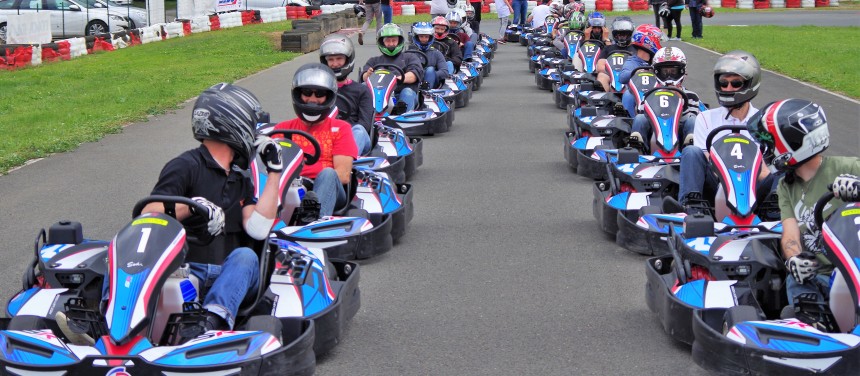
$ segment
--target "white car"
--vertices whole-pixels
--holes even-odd
[[[6,43],[7,17],[13,15],[40,12],[49,12],[50,14],[53,38],[61,38],[87,36],[97,34],[122,31],[129,28],[129,18],[118,12],[108,12],[107,9],[89,8],[75,0],[0,0],[0,43]]]
[[[128,17],[130,22],[128,27],[131,29],[135,29],[149,26],[149,22],[148,11],[144,8],[131,6],[119,1],[111,0],[75,0],[81,2],[81,4],[89,8],[97,8],[108,9],[110,13]]]

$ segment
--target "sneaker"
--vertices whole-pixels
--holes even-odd
[[[693,134],[690,134],[686,135],[684,140],[683,145],[693,145],[694,143],[694,138]]]
[[[313,222],[320,218],[320,205],[318,197],[314,191],[307,192],[302,200],[300,209],[297,213],[299,216],[298,221],[305,224]]]
[[[208,312],[205,314],[206,318],[202,325],[205,331],[216,330],[229,330],[230,328],[228,324],[225,319],[220,316],[212,312]]]
[[[87,333],[85,328],[82,328],[73,322],[70,322],[65,313],[60,311],[55,314],[55,320],[60,330],[72,344],[77,345],[93,346],[95,343],[94,339]]]
[[[358,41],[359,45],[363,45],[363,32],[359,32],[358,37]]]
[[[501,44],[503,45],[507,43],[507,42],[501,39],[499,39],[498,41],[497,39],[497,44]]]

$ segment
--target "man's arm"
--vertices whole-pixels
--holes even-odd
[[[781,241],[782,250],[785,261],[791,258],[791,257],[799,255],[802,251],[802,247],[800,241],[800,232],[796,218],[787,218],[782,220],[783,230]]]
[[[333,167],[338,175],[339,179],[342,184],[347,184],[350,182],[350,178],[353,162],[353,158],[349,156],[339,155],[333,155]]]
[[[403,84],[412,84],[417,82],[423,79],[423,69],[420,61],[418,57],[410,55],[404,56],[405,65],[404,68],[404,72]]]
[[[247,226],[248,221],[254,211],[255,211],[266,219],[273,219],[277,216],[277,212],[279,189],[279,182],[283,174],[279,172],[272,172],[267,174],[266,184],[256,204],[247,205],[242,209],[243,217],[243,226]]]

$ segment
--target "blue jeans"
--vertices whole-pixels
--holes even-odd
[[[635,118],[636,114],[635,97],[629,91],[625,91],[622,96],[622,103],[623,107],[627,110],[631,117]]]
[[[317,194],[320,205],[320,216],[331,216],[336,207],[340,207],[345,205],[347,199],[345,190],[335,170],[329,167],[322,170],[314,180],[314,184],[313,191]]]
[[[464,43],[463,59],[465,60],[471,58],[474,50],[475,44],[475,43],[470,40]]]
[[[637,114],[634,118],[632,130],[641,134],[643,138],[643,142],[646,146],[646,148],[650,148],[650,140],[653,133],[653,126],[648,119],[645,114]],[[688,116],[682,119],[681,129],[679,129],[679,138],[680,142],[683,142],[686,136],[693,134],[696,116]]]
[[[698,10],[700,10],[699,6],[694,7],[690,5],[689,10],[692,27],[692,37],[697,38],[702,38],[702,17]]]
[[[826,303],[827,295],[822,295],[815,281],[808,281],[803,284],[799,284],[795,279],[795,278],[789,275],[786,279],[786,287],[787,297],[791,306],[794,306],[794,299],[802,294],[812,293],[816,295],[818,303]],[[824,290],[825,294],[829,292],[829,288],[831,284],[831,275],[818,274],[814,277],[822,287],[826,287]]]
[[[511,5],[512,5],[514,17],[513,23],[516,25],[524,25],[526,21],[527,17],[528,4],[526,0],[513,0]]]
[[[258,257],[254,251],[246,247],[240,247],[231,252],[222,265],[194,263],[189,263],[191,273],[200,281],[201,291],[207,291],[202,306],[209,311],[225,319],[230,328],[234,327],[236,315],[241,304],[246,297],[253,296],[258,287],[260,277],[259,272]]]
[[[403,88],[397,95],[398,101],[402,101],[406,104],[407,112],[415,110],[417,103],[418,98],[416,93],[413,89],[409,88]]]
[[[683,205],[686,197],[690,192],[698,192],[704,195],[703,189],[707,187],[711,192],[715,192],[718,185],[717,179],[709,170],[709,162],[701,148],[694,145],[688,145],[681,151],[680,167],[679,190],[679,199]]]
[[[370,151],[371,147],[371,140],[367,130],[360,124],[354,124],[352,127],[352,131],[358,151],[360,157],[361,156],[368,155]]]
[[[389,5],[381,4],[381,9],[384,21],[384,25],[392,22],[392,7]]]
[[[436,88],[438,85],[436,71],[434,67],[426,67],[425,70],[424,77],[424,81],[428,83],[430,88]]]
[[[454,75],[455,71],[455,69],[452,61],[446,61],[446,65],[449,75]]]

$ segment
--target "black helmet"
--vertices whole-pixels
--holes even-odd
[[[750,133],[759,143],[762,148],[767,159],[772,159],[773,166],[781,171],[791,170],[802,164],[814,156],[824,151],[829,145],[829,131],[827,121],[822,107],[810,101],[801,99],[785,99],[768,104],[748,121],[747,126]]]
[[[346,56],[346,63],[341,67],[336,69],[332,69],[338,81],[346,79],[354,68],[355,50],[351,39],[342,34],[331,34],[323,41],[320,47],[320,62],[325,65],[328,65],[325,57],[333,55],[342,55]]]
[[[356,4],[353,8],[354,13],[355,13],[357,18],[361,18],[365,17],[366,13],[366,9],[364,5],[360,4]]]
[[[630,43],[635,26],[631,18],[623,15],[615,19],[612,24],[612,37],[616,45],[623,48],[627,47]]]
[[[727,53],[718,59],[714,68],[714,83],[718,101],[722,107],[735,108],[740,106],[756,97],[760,86],[761,78],[761,69],[758,61],[753,55],[745,51],[739,50],[735,50]],[[735,74],[743,77],[743,84],[738,91],[723,91],[720,84],[720,77],[725,74]]]
[[[255,130],[258,123],[267,122],[268,114],[264,112],[258,99],[249,91],[243,88],[226,83],[219,83],[203,91],[195,102],[192,114],[192,122],[194,137],[199,141],[206,139],[215,140],[229,145],[236,152],[235,164],[244,169],[248,167],[248,163],[254,150]]]
[[[328,66],[316,63],[309,63],[300,67],[296,72],[293,78],[292,89],[292,99],[294,111],[299,118],[308,123],[313,124],[324,120],[335,104],[337,92],[337,85],[334,73]],[[303,89],[309,89],[322,90],[326,91],[326,98],[324,102],[320,104],[302,102],[301,93]]]

